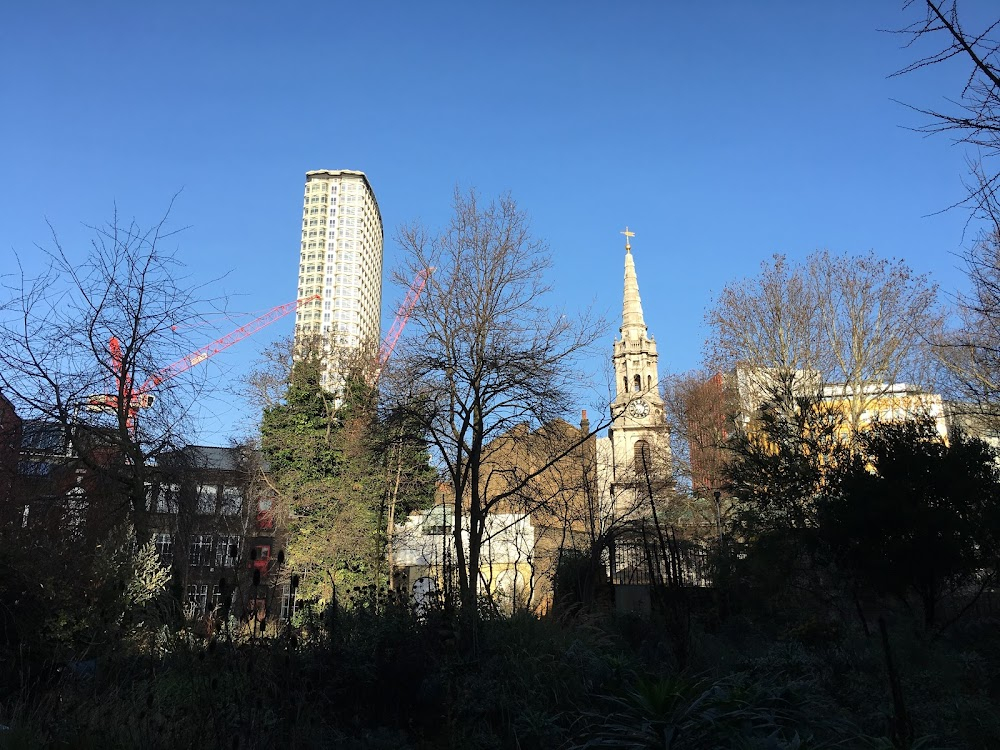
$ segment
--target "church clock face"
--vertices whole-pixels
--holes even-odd
[[[649,414],[650,410],[649,404],[644,400],[640,398],[632,401],[629,405],[628,410],[629,414],[633,417],[639,419],[646,417]]]

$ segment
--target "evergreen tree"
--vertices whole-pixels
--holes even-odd
[[[282,505],[289,535],[287,550],[290,567],[302,575],[299,591],[303,598],[330,602],[336,591],[367,584],[385,585],[388,573],[385,562],[389,523],[415,507],[427,505],[433,493],[433,470],[428,466],[426,450],[407,422],[379,415],[377,392],[369,383],[363,368],[352,367],[337,395],[320,387],[321,362],[316,346],[305,350],[292,366],[285,401],[265,409],[261,432],[263,453],[269,465],[269,475]]]
[[[895,423],[879,423],[859,436],[860,449],[836,469],[828,490],[817,504],[821,536],[840,568],[872,592],[905,600],[914,593],[922,605],[926,627],[936,623],[941,600],[954,595],[961,604],[994,582],[1000,546],[1000,476],[994,451],[984,442],[957,434],[946,440],[937,432],[931,419]]]

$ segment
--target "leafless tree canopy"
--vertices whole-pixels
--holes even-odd
[[[706,315],[712,331],[706,356],[713,369],[730,372],[738,362],[792,374],[798,371],[818,371],[821,383],[842,383],[852,403],[851,416],[855,421],[865,407],[865,398],[878,394],[864,389],[877,384],[905,381],[925,386],[931,376],[929,345],[942,326],[942,314],[937,303],[937,288],[926,275],[915,274],[904,261],[880,259],[872,253],[860,256],[838,255],[818,250],[801,263],[792,263],[779,254],[769,263],[763,263],[760,275],[726,285]]]
[[[201,296],[203,289],[189,284],[181,274],[181,263],[163,245],[172,235],[164,219],[148,230],[115,215],[107,225],[94,227],[90,251],[79,253],[64,249],[53,230],[51,247],[38,247],[48,265],[37,278],[29,278],[17,258],[20,273],[4,277],[4,298],[0,306],[0,387],[24,418],[45,420],[63,425],[72,441],[83,441],[91,449],[96,443],[123,457],[122,467],[141,467],[149,457],[176,445],[179,428],[198,395],[198,378],[176,377],[157,386],[151,408],[143,408],[134,431],[130,426],[133,389],[195,348],[184,331],[202,318],[210,301]],[[120,340],[122,377],[118,378],[108,345],[113,336]],[[111,409],[92,410],[93,396],[113,396]],[[122,480],[135,484],[139,468],[125,469]],[[140,484],[134,490],[136,502],[143,491]],[[94,451],[81,450],[83,460]]]
[[[939,339],[938,352],[949,374],[953,395],[967,402],[975,414],[992,418],[1000,412],[1000,316],[998,309],[998,284],[1000,280],[1000,206],[997,193],[1000,177],[995,161],[1000,152],[1000,19],[967,27],[959,0],[907,0],[903,9],[922,9],[921,18],[897,33],[906,39],[908,47],[922,50],[929,44],[931,50],[895,74],[915,74],[927,67],[942,65],[961,67],[963,77],[956,87],[959,96],[949,98],[947,109],[909,105],[929,119],[922,132],[951,134],[956,142],[973,147],[967,155],[969,170],[966,204],[980,229],[972,246],[964,255],[972,291],[957,297],[958,327]]]
[[[958,0],[909,0],[903,4],[905,9],[921,7],[925,12],[921,19],[897,32],[907,38],[907,45],[917,48],[928,42],[934,46],[933,50],[899,71],[895,75],[911,74],[927,67],[951,62],[964,64],[964,81],[958,97],[949,99],[950,110],[908,105],[929,118],[929,122],[920,129],[925,133],[951,133],[957,142],[971,145],[977,150],[969,158],[971,181],[967,186],[969,190],[968,203],[975,213],[988,217],[997,217],[996,193],[1000,176],[992,165],[1000,150],[1000,19],[980,28],[970,29],[963,24]]]
[[[956,309],[959,324],[938,339],[937,351],[947,373],[950,394],[965,404],[969,416],[987,418],[993,422],[1000,420],[1000,236],[988,236],[978,243],[965,257],[970,286],[969,292],[958,295]]]
[[[423,294],[410,319],[410,334],[395,354],[395,370],[408,386],[404,395],[418,403],[441,467],[451,486],[457,519],[468,516],[471,528],[469,550],[465,549],[456,527],[461,592],[467,604],[475,600],[479,555],[488,511],[518,498],[524,485],[573,448],[572,441],[554,440],[551,451],[541,451],[536,440],[531,468],[506,460],[511,441],[500,439],[518,429],[533,429],[575,411],[574,396],[579,390],[583,357],[602,331],[601,325],[587,314],[574,318],[546,307],[548,258],[547,246],[531,234],[527,216],[509,195],[484,204],[475,192],[455,194],[452,222],[439,234],[417,224],[401,227],[397,237],[406,255],[394,278],[403,287],[420,270],[433,268]]]
[[[714,367],[728,372],[740,361],[758,363],[781,370],[816,368],[826,355],[816,333],[821,327],[819,303],[814,294],[808,269],[789,263],[785,256],[775,255],[770,263],[761,263],[761,273],[756,277],[726,284],[707,313],[706,319],[711,329],[711,337],[708,342],[708,361]]]

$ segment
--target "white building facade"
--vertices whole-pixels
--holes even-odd
[[[364,172],[349,170],[315,170],[306,173],[302,224],[297,298],[321,295],[321,299],[301,306],[296,313],[295,339],[321,333],[328,345],[356,350],[365,346],[375,353],[379,343],[384,232],[378,202]],[[340,381],[339,373],[330,370],[336,366],[331,359],[322,377],[323,384],[334,388]]]

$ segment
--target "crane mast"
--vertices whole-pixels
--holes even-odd
[[[301,306],[321,299],[321,295],[317,294],[278,306],[241,327],[191,353],[151,375],[143,384],[136,389],[136,393],[146,393],[163,382],[184,372],[264,328],[297,309]]]
[[[127,427],[134,432],[139,409],[152,406],[154,399],[152,391],[162,383],[198,365],[303,306],[322,299],[321,295],[317,294],[275,307],[250,322],[186,355],[175,362],[154,372],[140,385],[134,387],[131,376],[126,371],[121,343],[115,335],[111,337],[108,347],[114,376],[114,393],[90,396],[87,406],[91,408],[117,411],[122,398],[127,401]],[[393,322],[380,347],[372,381],[373,386],[393,352],[404,328],[425,287],[433,268],[427,268],[418,272],[410,286]]]
[[[431,267],[419,271],[412,282],[392,324],[381,344],[376,367],[372,381],[373,386],[378,379],[379,375],[391,356],[403,330],[408,322],[410,315],[423,291],[429,276],[435,268]]]
[[[138,410],[152,406],[154,399],[151,391],[164,382],[203,362],[251,335],[268,326],[304,305],[321,299],[321,295],[317,294],[277,306],[246,324],[153,373],[140,386],[133,386],[132,377],[127,373],[123,363],[123,354],[120,340],[113,335],[108,343],[115,388],[113,394],[101,394],[90,397],[87,407],[117,411],[122,397],[127,401],[127,427],[134,432]]]

